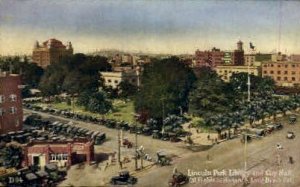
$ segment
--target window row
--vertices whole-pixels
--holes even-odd
[[[284,74],[288,74],[296,75],[296,72],[295,71],[291,71],[290,74],[289,71],[275,71],[271,70],[270,72],[269,70],[269,74],[275,74],[275,72],[278,74],[282,74],[280,73]],[[268,74],[268,71],[265,71],[262,73],[267,74]]]
[[[16,114],[17,112],[17,108],[15,107],[10,107],[9,109],[9,113],[12,114]],[[0,116],[3,116],[5,113],[6,112],[4,108],[0,108]]]
[[[132,83],[135,83],[136,80],[134,79],[128,80]],[[111,83],[113,81],[111,79],[107,79],[106,82]],[[120,82],[118,80],[114,80],[114,83],[117,84]]]
[[[277,77],[276,80],[279,81],[283,80],[284,81],[289,81],[288,77]],[[292,81],[296,81],[296,78],[295,77],[291,77],[290,81],[291,80]]]
[[[61,160],[68,160],[68,154],[66,153],[52,153],[54,154],[50,154],[50,161]]]
[[[284,64],[286,65],[277,64],[277,67],[280,67],[278,68],[283,67],[287,68],[290,67],[294,67],[292,68],[296,67],[299,67],[299,64]],[[265,64],[264,67],[275,67],[275,65],[273,64]]]
[[[9,101],[14,102],[18,101],[17,100],[17,95],[13,94],[12,93],[9,97]],[[4,103],[5,101],[5,96],[4,95],[0,95],[0,103]]]

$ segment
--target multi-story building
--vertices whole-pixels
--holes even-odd
[[[106,86],[110,86],[113,88],[117,88],[119,84],[123,81],[126,81],[134,85],[139,87],[140,85],[140,81],[141,69],[138,65],[136,68],[128,67],[116,67],[113,72],[100,72],[101,75],[104,80],[105,87]]]
[[[245,64],[244,61],[244,56],[243,43],[242,41],[238,41],[237,44],[237,48],[238,49],[234,50],[232,57],[232,59],[233,65],[238,66],[243,66]]]
[[[289,61],[296,62],[300,62],[300,54],[294,54],[290,55],[289,59],[291,60]]]
[[[200,51],[198,49],[195,53],[195,58],[193,66],[194,67],[196,68],[204,66],[208,66],[212,68],[214,68],[219,65],[222,65],[223,63],[224,52],[219,49],[215,48],[214,48],[210,51]]]
[[[134,65],[133,64],[133,56],[129,54],[123,54],[122,57],[122,64]]]
[[[261,68],[259,67],[253,66],[247,67],[249,66],[217,66],[215,70],[216,70],[217,73],[225,82],[229,82],[232,75],[232,74],[237,73],[248,73],[248,72],[253,75],[260,76],[261,76]]]
[[[276,62],[287,61],[287,56],[286,55],[281,53],[280,51],[279,53],[275,53],[271,55],[271,60],[272,62]]]
[[[22,129],[23,115],[22,105],[21,90],[22,89],[21,82],[21,78],[19,75],[13,74],[9,74],[6,72],[0,72],[0,134],[3,134],[12,131],[18,131]]]
[[[253,66],[254,65],[256,61],[255,56],[255,54],[245,54],[244,56],[245,64],[246,66],[250,65],[248,66]]]
[[[299,86],[300,84],[300,62],[287,62],[283,61],[281,62],[269,62],[263,63],[262,68],[262,76],[264,77],[268,76],[272,78],[278,86],[287,86],[285,87]]]
[[[79,162],[85,161],[89,164],[94,158],[94,145],[91,141],[83,139],[74,140],[58,141],[39,141],[31,142],[24,147],[24,155],[23,166],[30,166],[34,165],[39,166],[43,168],[46,165],[50,163],[54,163],[60,167],[68,167]]]
[[[63,45],[61,41],[54,39],[49,39],[40,45],[38,41],[35,43],[32,55],[32,61],[38,65],[43,68],[46,68],[48,65],[59,62],[64,56],[71,55],[73,54],[73,48],[71,42],[69,42],[65,45]]]
[[[225,66],[226,65],[232,65],[233,52],[229,51],[225,51],[224,54],[223,61]]]

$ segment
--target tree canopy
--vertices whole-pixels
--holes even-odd
[[[112,103],[108,100],[106,95],[103,91],[95,92],[91,92],[85,91],[79,95],[77,102],[77,104],[84,107],[85,109],[85,110],[96,113],[104,114],[108,112],[108,111],[112,109]]]
[[[151,64],[145,65],[143,74],[141,79],[142,85],[135,99],[135,108],[138,113],[146,113],[150,117],[157,119],[163,119],[163,114],[179,114],[181,110],[186,111],[188,107],[188,95],[191,88],[196,78],[192,70],[188,66],[183,63],[176,57],[171,57],[164,59],[158,60],[154,60]]]
[[[226,85],[222,79],[217,76],[216,72],[207,67],[203,67],[199,69],[199,77],[195,85],[194,89],[190,92],[189,97],[189,112],[194,115],[198,116],[207,117],[216,114],[226,112],[230,110],[230,99],[229,92]]]
[[[22,59],[18,56],[14,56],[16,57],[11,57],[3,59],[4,58],[0,59],[0,69],[3,71],[8,71],[12,70],[12,73],[16,73],[17,74],[21,73],[22,74],[22,78],[23,84],[27,85],[30,88],[37,88],[41,78],[44,72],[44,70],[40,67],[33,63],[29,63],[27,58],[26,56]]]
[[[71,94],[77,94],[88,90],[92,91],[96,91],[103,83],[101,77],[100,79],[99,71],[111,70],[111,66],[107,63],[107,58],[99,56],[87,56],[83,54],[79,53],[72,56],[68,56],[62,59],[59,63],[55,63],[48,66],[43,77],[42,78],[39,86],[44,96],[49,96],[57,94],[64,92]]]

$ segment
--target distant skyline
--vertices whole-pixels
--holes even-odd
[[[0,55],[31,54],[35,41],[43,42],[51,38],[59,39],[64,43],[71,41],[75,51],[85,53],[105,49],[113,49],[137,52],[179,54],[187,53],[192,54],[196,49],[207,50],[216,47],[222,50],[232,50],[236,48],[236,43],[240,38],[244,43],[245,52],[249,51],[249,41],[253,42],[259,52],[275,52],[279,49],[284,53],[300,53],[300,1],[236,1],[232,0],[216,1],[191,1],[167,0],[163,1],[153,0],[130,1],[126,0],[62,0],[58,1],[38,0],[0,0]]]

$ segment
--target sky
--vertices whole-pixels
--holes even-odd
[[[50,38],[56,38],[64,43],[71,41],[75,51],[85,53],[103,49],[115,49],[134,52],[165,53],[177,54],[186,53],[192,54],[196,49],[207,50],[216,47],[222,50],[232,50],[236,48],[236,42],[241,39],[244,43],[245,51],[249,51],[249,44],[250,40],[256,47],[256,51],[269,52],[281,51],[289,54],[294,53],[300,53],[300,1],[283,1],[275,0],[263,1],[203,0],[194,1],[166,0],[142,0],[138,1],[130,0],[30,0],[0,0],[0,55],[31,54],[35,41],[43,42]]]

